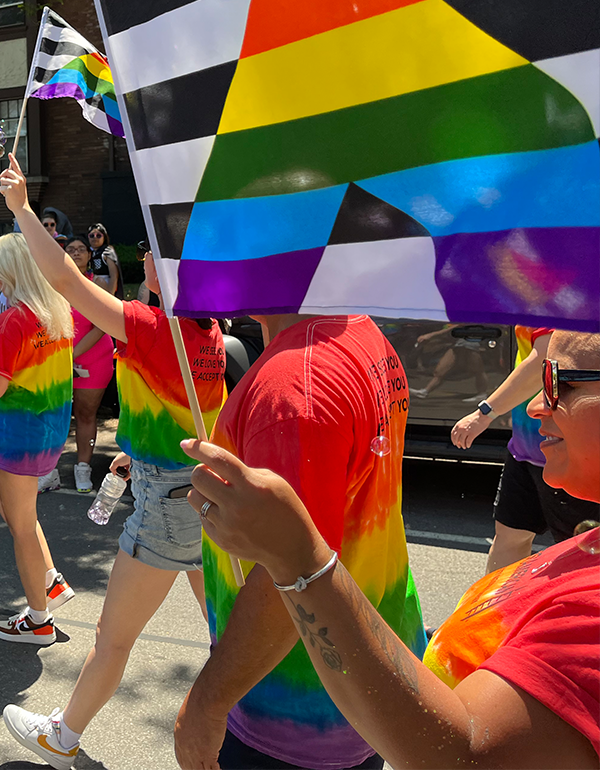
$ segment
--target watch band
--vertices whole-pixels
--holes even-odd
[[[496,416],[491,405],[485,400],[483,400],[478,404],[478,408],[483,415],[495,417]]]

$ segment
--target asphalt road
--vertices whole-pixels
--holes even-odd
[[[10,702],[47,715],[56,706],[64,707],[91,646],[122,524],[131,509],[130,498],[125,498],[106,527],[95,526],[85,515],[94,495],[80,495],[72,488],[73,445],[72,437],[60,462],[63,489],[39,497],[39,515],[57,565],[77,593],[75,598],[56,613],[59,641],[48,649],[0,642],[0,709]],[[180,575],[163,606],[148,625],[135,646],[120,689],[89,726],[74,766],[78,770],[178,770],[172,746],[172,727],[180,704],[208,655],[209,641],[207,628],[185,577]],[[465,589],[484,573],[485,557],[493,531],[491,508],[500,470],[499,466],[409,459],[405,461],[404,514],[412,568],[421,599],[425,623],[436,627],[449,615]],[[0,615],[12,614],[25,604],[14,564],[11,538],[4,524],[0,522]],[[0,770],[22,770],[47,767],[17,744],[0,723]],[[93,477],[96,489],[117,449],[113,439],[116,421],[105,420],[93,461]]]

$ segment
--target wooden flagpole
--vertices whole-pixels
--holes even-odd
[[[185,348],[179,320],[177,317],[169,317],[169,323],[185,388],[189,402],[196,431],[198,438],[203,441],[208,441],[207,435],[196,391],[194,385],[191,370]],[[237,586],[241,587],[245,585],[245,581],[239,560],[230,555],[231,564],[236,582]]]

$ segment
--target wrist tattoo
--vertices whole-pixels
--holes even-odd
[[[340,655],[335,649],[335,645],[328,637],[328,628],[322,627],[315,631],[310,627],[315,623],[315,617],[314,613],[307,613],[301,605],[292,603],[298,615],[294,620],[298,626],[302,635],[307,637],[312,647],[318,647],[320,653],[324,663],[331,669],[335,671],[342,671],[342,660]]]
[[[415,694],[419,694],[418,672],[411,654],[404,646],[402,642],[381,617],[373,606],[366,599],[343,565],[339,564],[336,573],[339,577],[344,594],[348,597],[351,610],[359,622],[370,628],[384,655],[396,670],[406,686]],[[322,627],[315,631],[311,628],[316,622],[315,613],[307,613],[303,606],[292,601],[291,597],[286,596],[296,611],[297,616],[293,618],[303,636],[307,637],[312,647],[318,647],[325,664],[334,671],[342,672],[342,658],[335,648],[335,644],[329,639],[327,627]]]

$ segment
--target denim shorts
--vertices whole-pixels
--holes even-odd
[[[189,484],[193,467],[174,470],[168,470],[132,459],[131,468],[132,492],[134,499],[134,511],[124,523],[124,530],[119,539],[119,547],[129,555],[152,567],[174,571],[191,571],[202,568],[202,556],[201,541],[202,529],[199,515],[189,504],[186,497],[171,500],[168,496],[170,489]]]

